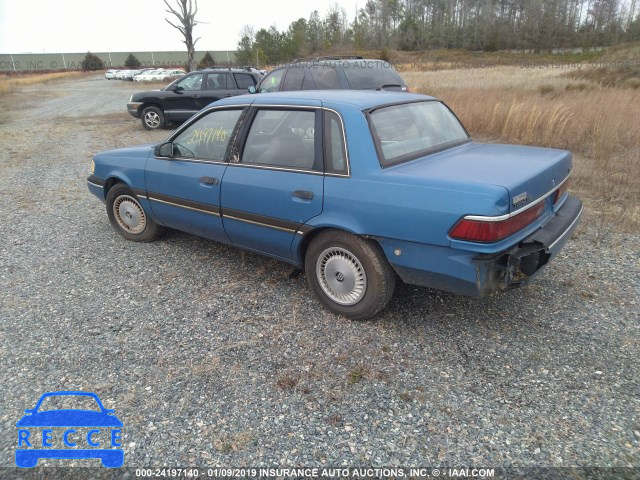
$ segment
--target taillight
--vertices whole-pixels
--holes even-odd
[[[568,190],[569,184],[569,180],[568,180],[564,182],[564,183],[561,187],[557,189],[554,195],[553,204],[555,205],[562,197]]]
[[[450,236],[455,239],[468,241],[488,243],[498,241],[508,237],[530,224],[538,218],[539,218],[544,209],[545,202],[540,202],[535,206],[524,211],[516,215],[500,221],[493,220],[489,216],[486,220],[482,220],[478,217],[461,219],[450,231]]]

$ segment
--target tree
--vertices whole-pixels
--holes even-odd
[[[126,59],[124,65],[127,67],[135,69],[135,68],[139,68],[141,64],[138,58],[131,53],[130,53]]]
[[[98,57],[90,52],[87,52],[84,59],[81,63],[81,67],[83,71],[91,71],[100,70],[104,68],[104,64],[102,60]]]
[[[198,68],[201,69],[207,68],[211,68],[215,66],[215,62],[212,56],[209,52],[206,52],[206,53],[203,57],[198,64]]]
[[[192,0],[174,0],[177,4],[177,10],[170,5],[168,0],[163,0],[168,9],[166,12],[171,14],[178,19],[179,24],[172,23],[168,18],[164,18],[170,25],[180,31],[184,38],[183,42],[186,46],[187,50],[188,64],[188,71],[195,70],[196,64],[194,57],[195,55],[195,44],[200,38],[193,39],[193,28],[200,23],[194,19],[197,13],[197,0],[195,2],[195,9]]]

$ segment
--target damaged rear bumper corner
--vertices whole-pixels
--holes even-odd
[[[510,249],[496,254],[483,254],[475,257],[473,261],[476,266],[476,286],[478,296],[485,296],[497,291],[503,291],[523,286],[540,271],[561,250],[577,227],[581,218],[583,210],[582,202],[577,197],[569,196],[551,220],[540,229]]]

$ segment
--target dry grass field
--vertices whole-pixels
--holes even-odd
[[[433,95],[443,100],[455,111],[472,135],[478,139],[568,149],[574,153],[574,166],[572,190],[584,198],[588,207],[588,220],[601,224],[600,230],[604,236],[614,228],[626,231],[637,231],[640,226],[640,95],[640,89],[603,86],[596,81],[578,77],[565,68],[541,65],[537,68],[525,68],[521,66],[498,66],[486,68],[472,68],[402,73],[412,91]],[[596,70],[586,63],[580,70]]]
[[[12,75],[0,74],[0,95],[3,95],[17,91],[21,87],[43,83],[47,83],[52,81],[64,79],[79,78],[87,75],[85,72],[65,72],[45,73],[21,75]]]

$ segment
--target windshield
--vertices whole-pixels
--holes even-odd
[[[80,410],[101,411],[94,398],[89,396],[69,395],[61,395],[59,396],[49,396],[43,399],[43,401],[38,410],[40,412],[54,410],[69,409]]]
[[[458,144],[467,142],[469,138],[464,128],[453,114],[445,105],[438,101],[425,101],[380,108],[370,113],[370,118],[373,134],[381,157],[380,161],[385,166],[412,159],[430,152]]]
[[[407,85],[389,63],[380,61],[363,60],[361,61],[351,62],[343,64],[343,70],[351,89],[379,89],[385,87],[402,87]]]

